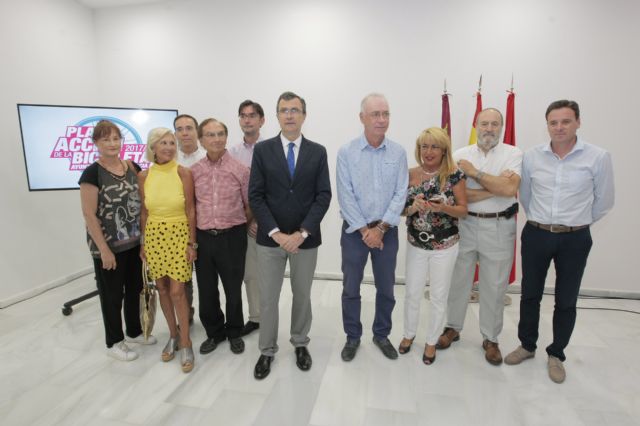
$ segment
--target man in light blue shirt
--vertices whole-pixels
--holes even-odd
[[[562,383],[566,376],[563,364],[566,358],[563,351],[569,342],[576,321],[576,304],[582,278],[592,243],[589,226],[603,217],[614,206],[614,183],[613,168],[610,154],[604,150],[581,140],[576,134],[580,124],[579,106],[575,101],[561,100],[552,103],[545,112],[551,142],[534,148],[524,154],[520,198],[528,219],[521,236],[522,274],[522,290],[518,335],[521,345],[504,359],[506,364],[517,364],[535,355],[540,313],[540,302],[543,294],[546,275],[552,259],[556,269],[555,304],[553,318],[553,341],[546,349],[548,356],[548,374],[553,382]]]
[[[397,359],[398,353],[388,339],[391,329],[391,316],[395,303],[394,292],[396,260],[398,248],[398,236],[397,227],[405,203],[408,183],[408,172],[406,152],[400,145],[386,138],[390,115],[388,103],[384,95],[373,93],[362,99],[360,119],[364,127],[364,134],[340,148],[337,159],[337,189],[341,214],[344,221],[341,238],[343,285],[342,302],[343,324],[347,339],[341,355],[344,361],[351,361],[355,356],[362,334],[360,288],[369,254],[371,258],[376,290],[376,307],[373,325],[373,340],[387,358]]]

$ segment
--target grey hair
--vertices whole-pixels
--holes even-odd
[[[369,99],[375,98],[379,98],[383,99],[388,105],[388,101],[385,96],[385,95],[376,92],[372,92],[367,95],[362,99],[361,104],[361,113],[365,113],[364,109],[365,105]]]

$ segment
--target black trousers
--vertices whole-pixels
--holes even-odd
[[[197,229],[198,256],[195,263],[198,288],[199,304],[199,316],[209,338],[213,338],[217,342],[230,338],[239,337],[244,324],[242,306],[241,287],[243,282],[247,241],[246,225],[242,224],[234,227],[226,232],[216,236],[201,230]],[[226,300],[225,310],[226,314],[226,321],[220,305],[220,296],[218,285],[219,277],[222,282]]]
[[[576,305],[582,278],[592,244],[589,227],[574,232],[562,233],[554,233],[526,224],[521,236],[522,278],[522,293],[520,305],[520,319],[518,327],[518,336],[524,349],[534,351],[537,347],[540,307],[546,277],[551,260],[553,260],[556,274],[555,291],[555,302],[553,318],[553,342],[546,348],[546,352],[564,361],[565,357],[564,350],[568,344],[576,321]]]
[[[93,258],[94,267],[106,336],[106,346],[109,348],[124,339],[122,327],[122,309],[124,300],[124,316],[126,328],[126,334],[130,337],[138,337],[142,332],[139,308],[139,295],[143,287],[142,272],[142,264],[139,254],[140,247],[138,246],[123,252],[115,253],[116,263],[116,270],[103,270],[101,258]]]

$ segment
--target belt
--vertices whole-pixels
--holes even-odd
[[[499,218],[501,217],[510,218],[518,212],[519,208],[518,203],[514,203],[513,205],[506,209],[500,212],[494,213],[484,213],[474,212],[468,211],[468,215],[475,217],[482,218]]]
[[[435,240],[437,242],[441,241],[451,236],[458,234],[458,226],[452,226],[452,227],[442,230],[434,232],[419,231],[412,227],[408,227],[408,231],[410,235],[414,237],[414,239],[418,240],[424,243],[426,243],[431,240]]]
[[[200,230],[202,231],[210,234],[214,236],[217,236],[228,232],[232,230],[245,225],[246,224],[240,224],[242,225],[238,225],[223,229],[212,229]]]
[[[528,220],[528,224],[540,229],[548,231],[554,233],[565,233],[572,232],[587,228],[590,226],[588,225],[572,226],[568,226],[556,224],[541,224],[532,220]]]

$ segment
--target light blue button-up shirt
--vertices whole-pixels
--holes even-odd
[[[400,215],[405,205],[408,182],[408,170],[406,153],[403,147],[385,137],[381,145],[376,148],[369,145],[364,134],[358,138],[341,147],[337,157],[337,190],[341,216],[348,224],[347,233],[351,233],[376,220],[381,220],[396,227],[401,221]]]
[[[520,191],[520,201],[524,208],[528,219],[544,224],[554,224],[570,226],[590,225],[603,217],[614,206],[614,180],[612,160],[610,154],[601,148],[584,142],[579,137],[571,152],[561,159],[552,151],[550,143],[532,148],[524,154]]]

